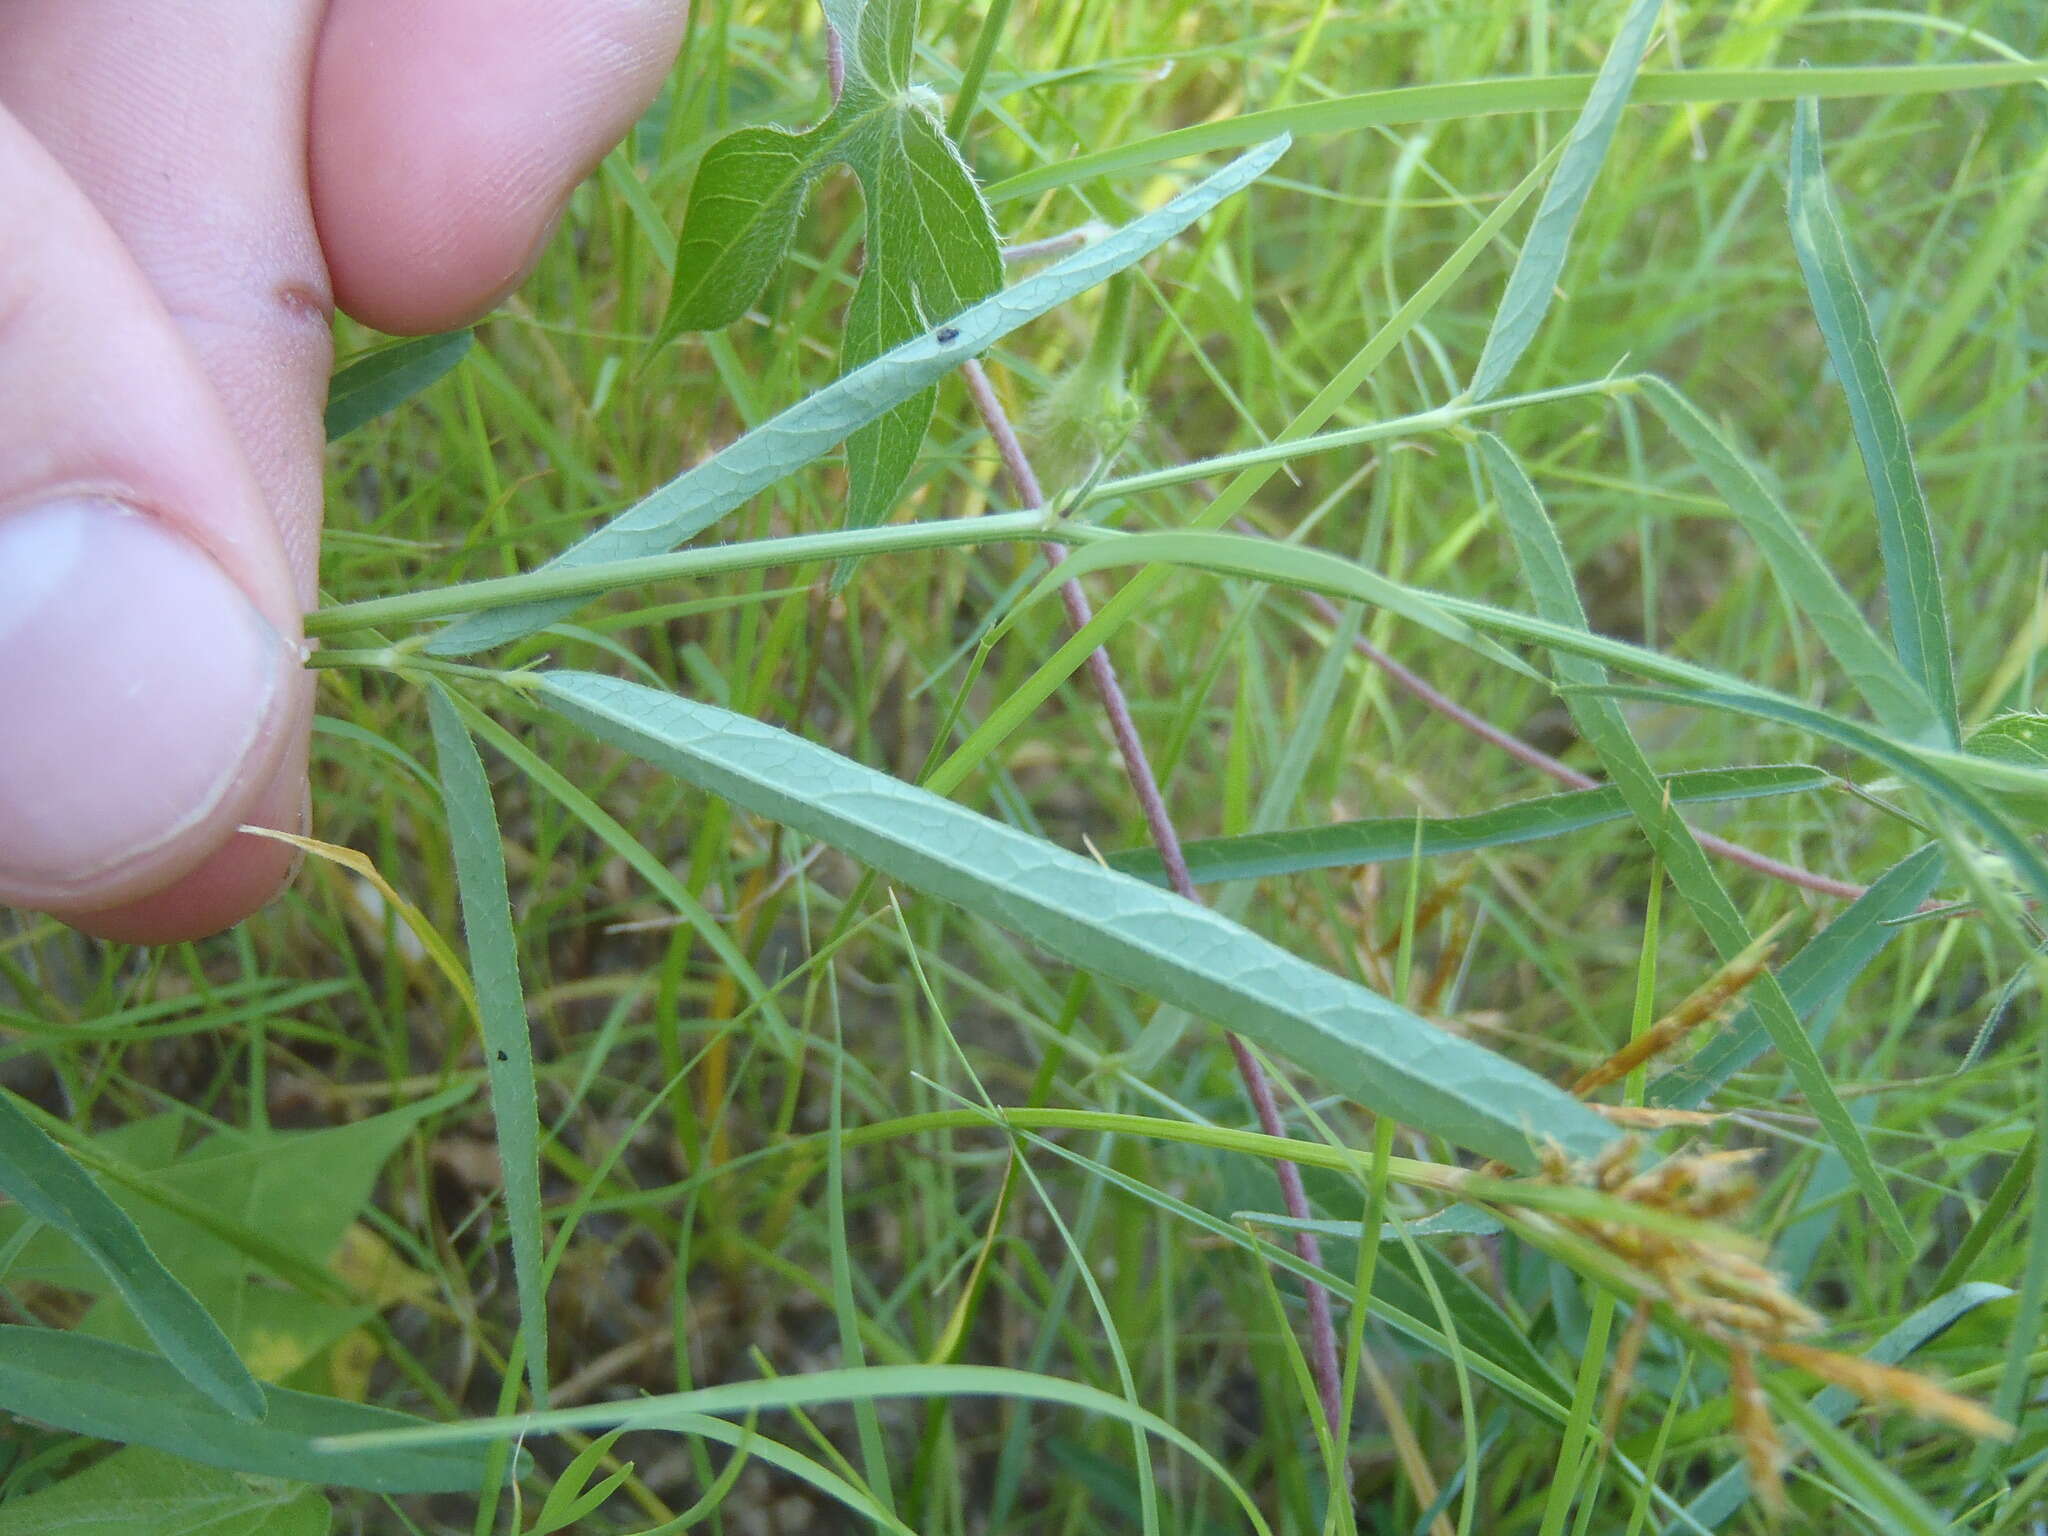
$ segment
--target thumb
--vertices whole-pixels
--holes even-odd
[[[297,607],[277,533],[213,393],[176,326],[100,215],[26,129],[0,113],[0,360],[0,901],[70,916],[113,910],[164,888],[205,864],[271,791],[301,705]]]

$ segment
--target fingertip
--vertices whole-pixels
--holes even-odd
[[[163,887],[117,905],[55,913],[67,924],[92,937],[120,943],[157,945],[201,939],[224,931],[268,905],[291,880],[303,857],[293,845],[230,828],[224,841],[185,874]],[[303,835],[309,816],[306,785],[307,733],[304,727],[286,730],[284,758],[242,813],[237,826],[257,826]],[[294,714],[310,719],[310,689],[302,688]]]
[[[202,860],[273,768],[295,656],[214,561],[153,517],[106,500],[70,497],[0,515],[0,790],[0,900],[50,909],[93,905],[163,885]]]
[[[537,260],[567,196],[655,97],[681,37],[685,7],[651,0],[593,0],[567,7],[554,0],[334,0],[320,40],[311,101],[310,180],[315,215],[339,307],[377,329],[399,333],[428,332],[473,320],[519,283]]]

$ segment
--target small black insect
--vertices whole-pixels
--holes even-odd
[[[957,328],[952,326],[946,326],[936,330],[935,337],[936,341],[942,344],[950,343],[957,340],[960,334]]]
[[[509,1059],[507,1052],[501,1049],[496,1052],[496,1059],[500,1062],[507,1062]]]

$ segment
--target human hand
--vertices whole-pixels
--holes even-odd
[[[531,268],[568,193],[651,100],[675,52],[685,11],[675,0],[0,0],[0,903],[39,908],[105,938],[162,943],[218,931],[264,904],[289,874],[291,850],[236,826],[303,829],[312,687],[300,663],[300,616],[314,601],[331,305],[387,332],[428,332],[465,323],[501,299]]]

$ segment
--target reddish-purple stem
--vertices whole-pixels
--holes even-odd
[[[1355,648],[1431,709],[1536,770],[1576,789],[1596,788],[1600,782],[1551,757],[1458,704],[1360,635],[1353,640]],[[1868,888],[1785,863],[1708,833],[1695,831],[1695,838],[1702,848],[1762,874],[1827,895],[1852,900],[1862,896]],[[1340,614],[1336,606],[1319,594],[1306,593],[1307,599],[1326,623],[1336,624]]]
[[[1115,742],[1174,892],[1190,902],[1200,901],[1173,824],[1106,648],[1098,647],[1089,654],[1088,668],[1110,723]],[[968,391],[996,443],[1014,488],[1027,509],[1045,506],[1042,488],[997,393],[978,362],[969,360],[962,369]],[[1334,1437],[1342,1423],[1341,1370],[1328,1291],[1315,1280],[1304,1278],[1311,1364],[1325,1418]],[[1272,1085],[1258,1059],[1236,1034],[1225,1031],[1234,1059],[1263,1133],[1278,1137],[1287,1134]],[[1285,1160],[1275,1163],[1284,1205],[1291,1218],[1306,1223],[1312,1215],[1298,1166]],[[1093,618],[1092,608],[1078,581],[1069,579],[1060,590],[1070,624],[1078,631]],[[1312,1231],[1296,1231],[1294,1244],[1305,1265],[1322,1268],[1320,1241]],[[1054,565],[1066,559],[1065,547],[1049,542],[1044,548]]]

